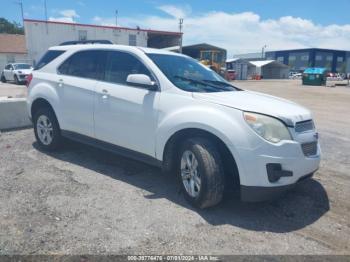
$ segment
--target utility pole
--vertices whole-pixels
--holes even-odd
[[[182,49],[183,35],[182,31],[183,25],[183,20],[185,19],[181,18],[179,20],[179,30],[181,34],[180,36],[179,51],[181,53],[182,53]]]
[[[264,59],[264,54],[265,50],[267,47],[267,45],[264,45],[262,48],[261,58]]]
[[[48,22],[47,9],[47,4],[46,0],[44,0],[44,12],[46,24],[46,32],[48,35],[48,27],[47,20]]]
[[[118,11],[116,8],[115,13],[115,23],[117,27],[118,25]]]
[[[16,2],[14,3],[19,5],[21,10],[22,23],[23,29],[24,27],[24,17],[23,4],[22,0]]]

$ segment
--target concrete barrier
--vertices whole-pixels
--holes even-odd
[[[0,98],[0,130],[4,130],[11,129],[27,127],[31,126],[32,124],[28,117],[27,109],[26,104],[26,98],[9,98],[3,97],[5,98]]]

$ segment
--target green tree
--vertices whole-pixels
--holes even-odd
[[[0,33],[17,34],[24,34],[24,28],[19,23],[15,22],[15,21],[11,23],[7,19],[0,17]]]

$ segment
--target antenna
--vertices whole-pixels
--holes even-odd
[[[115,13],[115,21],[117,27],[118,25],[118,11],[116,8]]]

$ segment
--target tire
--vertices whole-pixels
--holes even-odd
[[[20,83],[18,78],[17,75],[14,75],[14,78],[15,84],[19,85]]]
[[[4,75],[2,73],[1,77],[1,81],[2,83],[6,83],[6,79]]]
[[[59,125],[56,117],[54,113],[51,109],[47,107],[43,107],[38,109],[35,113],[33,118],[34,128],[34,132],[35,136],[40,148],[46,151],[53,151],[59,148],[61,144],[62,139]]]
[[[225,181],[224,170],[221,158],[219,152],[214,144],[210,140],[203,138],[193,138],[185,141],[180,149],[177,164],[178,175],[184,195],[187,201],[192,205],[199,208],[205,208],[213,206],[219,203],[223,199]],[[189,161],[192,165],[192,170],[189,166]],[[191,157],[192,154],[195,158]],[[197,166],[195,163],[197,160]]]

